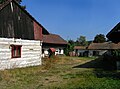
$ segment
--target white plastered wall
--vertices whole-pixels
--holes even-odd
[[[42,55],[41,51],[42,47],[41,49],[41,44],[43,44],[39,41],[33,40],[24,40],[20,39],[8,38],[0,38],[0,70],[7,69],[23,67],[32,66],[41,65],[41,53]],[[11,52],[11,45],[19,45],[23,46],[21,48],[21,58],[12,58],[11,55],[12,55]]]

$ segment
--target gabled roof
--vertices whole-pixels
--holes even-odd
[[[87,46],[75,46],[74,49],[82,50],[86,50],[87,48]]]
[[[115,43],[120,42],[120,21],[107,35],[106,36],[110,41],[115,42]]]
[[[31,15],[24,9],[14,0],[7,0],[2,4],[0,4],[0,11],[3,9],[12,2],[13,2],[25,13],[34,21],[41,27],[42,27],[43,31],[43,34],[47,33],[48,35],[49,33],[37,20],[33,17],[31,16],[33,15]]]
[[[43,35],[43,43],[56,44],[68,44],[67,41],[66,41],[61,37],[58,35],[54,34],[51,34],[47,35]]]
[[[91,43],[88,47],[89,50],[105,50],[116,49],[120,49],[120,43],[114,44],[116,43],[107,42],[103,42],[105,43]]]

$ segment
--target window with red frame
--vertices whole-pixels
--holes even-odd
[[[21,56],[21,47],[23,46],[19,45],[11,45],[12,49],[11,51],[12,55],[12,58],[20,58]]]

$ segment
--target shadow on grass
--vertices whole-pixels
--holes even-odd
[[[97,68],[105,70],[116,70],[115,64],[116,66],[115,61],[106,60],[101,57],[98,57],[100,58],[96,58],[95,60],[92,60],[83,64],[76,66],[72,67],[75,68]]]
[[[92,60],[83,64],[72,67],[75,68],[99,68],[101,67],[96,64],[96,62],[97,64],[99,60],[95,59],[96,60]],[[97,66],[96,67],[96,65],[97,65]]]
[[[76,66],[72,67],[75,68],[94,68],[94,69],[93,73],[99,78],[104,78],[102,77],[113,79],[120,79],[120,71],[116,71],[116,64],[115,60],[111,60],[113,61],[106,59],[102,59],[104,58],[100,57],[94,60],[92,60],[86,63]]]

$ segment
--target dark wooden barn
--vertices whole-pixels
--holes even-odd
[[[64,54],[63,49],[66,47],[67,43],[64,39],[57,35],[52,35],[36,20],[23,8],[15,1],[17,0],[5,0],[3,4],[0,4],[0,63],[0,69],[8,69],[16,67],[24,67],[28,66],[41,65],[42,47],[46,49],[51,48],[56,48],[56,53]]]
[[[106,35],[109,40],[116,43],[120,42],[120,38],[119,40],[120,36],[120,21],[110,32]]]
[[[42,40],[42,32],[43,30],[43,34],[47,34],[49,32],[40,24],[25,10],[14,0],[7,0],[2,6],[1,4],[0,13],[0,37],[15,38],[27,39],[32,40]]]
[[[112,63],[114,62],[116,68],[120,70],[120,44],[119,46],[120,42],[120,21],[106,36],[109,40],[113,42],[117,45],[118,45],[118,47],[116,46],[118,48],[115,49],[114,47],[114,50],[112,50],[111,56],[113,56],[113,59],[112,57],[108,57],[108,59],[114,60]]]
[[[17,0],[5,0],[5,2],[1,4],[0,5],[0,63],[0,69],[7,69],[19,67],[24,67],[28,66],[41,65],[41,57],[42,51],[41,53],[42,47],[42,40],[43,34],[49,34],[49,32],[38,22],[24,9],[15,1]]]

